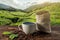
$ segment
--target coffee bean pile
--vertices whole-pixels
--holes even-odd
[[[17,30],[12,33],[17,34],[18,34],[18,37],[13,39],[16,40],[37,40],[37,36],[38,38],[41,37],[42,37],[48,34],[48,33],[38,31],[31,34],[27,34],[27,35],[22,31],[21,30],[19,31]],[[39,40],[40,40],[40,39],[39,38]]]
[[[33,38],[31,34],[26,35],[23,31],[15,31],[12,33],[17,34],[18,34],[18,37],[16,38],[13,39],[15,40],[34,40],[31,38]]]

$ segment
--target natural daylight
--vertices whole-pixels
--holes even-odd
[[[0,40],[60,40],[60,0],[0,0]]]

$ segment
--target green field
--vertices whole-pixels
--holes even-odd
[[[44,6],[37,6],[37,7],[35,7],[37,5],[31,6],[31,8],[30,7],[27,9],[25,10],[26,12],[23,11],[8,11],[8,10],[0,10],[0,25],[12,25],[12,26],[15,26],[15,25],[21,25],[23,22],[36,22],[36,18],[35,18],[35,15],[38,11],[41,11],[41,10],[46,10],[50,12],[51,25],[56,25],[56,24],[60,24],[60,3],[51,3],[51,4],[49,3],[49,4],[43,4]],[[33,7],[34,7],[34,8]],[[33,8],[33,9],[32,8]],[[28,11],[27,11],[28,10]]]
[[[22,23],[27,21],[28,22],[34,22],[35,19],[34,19],[28,16],[31,14],[29,14],[24,12],[18,11],[12,11],[0,10],[0,25],[18,25],[22,24]]]

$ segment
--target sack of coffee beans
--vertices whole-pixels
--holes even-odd
[[[50,34],[51,30],[50,21],[50,15],[48,11],[40,11],[36,13],[36,21],[38,30],[46,32],[49,32]]]

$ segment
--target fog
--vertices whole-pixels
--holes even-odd
[[[60,2],[60,0],[0,0],[0,4],[5,4],[11,6],[15,8],[24,10],[25,9],[32,5],[39,4],[46,2]]]

